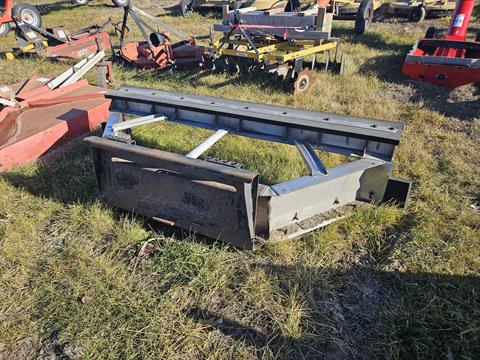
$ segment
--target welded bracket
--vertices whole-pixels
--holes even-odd
[[[304,142],[295,141],[295,145],[296,145],[302,157],[306,163],[310,170],[310,174],[313,176],[320,175],[327,175],[327,171],[321,160],[318,156],[315,150],[309,142],[303,141]]]

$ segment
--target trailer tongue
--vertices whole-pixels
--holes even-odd
[[[403,124],[395,122],[373,120],[209,97],[165,92],[123,85],[119,90],[108,93],[106,97],[112,100],[108,122],[102,137],[90,137],[85,140],[92,145],[94,163],[99,185],[107,200],[114,206],[150,217],[165,224],[174,225],[195,233],[222,240],[241,248],[253,248],[256,241],[292,238],[325,225],[343,216],[362,202],[373,203],[392,200],[403,206],[408,198],[410,182],[390,177],[393,152],[401,137]],[[224,160],[199,159],[201,155],[227,133],[297,146],[311,174],[273,185],[261,185],[258,172],[239,168]],[[213,130],[213,134],[186,155],[182,155],[135,145],[130,128],[159,121]],[[356,157],[360,159],[329,169],[325,168],[314,149]],[[132,114],[140,117],[129,121],[123,116]]]
[[[432,83],[436,85],[448,87],[457,87],[480,81],[480,38],[479,34],[474,42],[470,42],[466,41],[467,29],[475,2],[475,0],[459,0],[446,35],[443,39],[433,39],[434,28],[428,29],[426,38],[418,40],[412,51],[407,56],[402,71],[408,76],[416,80],[421,80]]]

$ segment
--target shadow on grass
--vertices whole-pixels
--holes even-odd
[[[245,74],[233,75],[219,74],[209,71],[184,71],[180,70],[173,73],[175,81],[186,84],[193,87],[207,87],[213,90],[217,90],[227,86],[255,85],[270,92],[285,92],[283,81],[278,80],[275,76],[264,73],[254,76],[251,74]],[[151,81],[154,77],[171,81],[172,72],[158,70],[160,71],[137,71],[133,78],[137,81]],[[205,78],[212,75],[225,77],[225,80],[212,84],[206,84],[201,80]],[[292,87],[292,94],[293,92],[293,85]]]
[[[84,5],[79,4],[72,0],[66,0],[62,1],[58,1],[54,3],[48,3],[35,5],[36,9],[40,12],[41,15],[46,15],[54,12],[61,11],[67,9],[72,9],[77,7],[84,6]]]
[[[39,160],[39,164],[33,170],[29,167],[17,169],[0,174],[0,176],[13,186],[23,190],[37,197],[46,198],[67,204],[82,204],[88,206],[101,199],[105,204],[109,204],[103,200],[103,196],[98,186],[90,151],[90,146],[80,139],[60,146],[51,151]],[[216,241],[182,229],[165,225],[138,214],[134,214],[117,208],[112,208],[117,220],[127,216],[133,216],[142,222],[153,231],[162,234],[166,237],[173,237],[179,240],[189,240],[194,237],[195,241],[210,247],[217,246]]]
[[[332,31],[332,37],[339,37],[342,41],[341,43],[363,44],[369,48],[380,50],[394,51],[399,52],[405,52],[412,47],[410,45],[404,45],[393,42],[387,42],[382,35],[378,33],[368,32],[361,35],[358,35],[354,33],[353,29],[343,28],[334,28]]]
[[[479,302],[480,276],[455,276],[426,273],[409,273],[400,265],[390,264],[391,255],[398,242],[412,237],[416,224],[414,218],[407,218],[404,224],[386,233],[378,244],[367,246],[371,250],[358,260],[340,264],[336,267],[325,268],[310,266],[301,263],[285,264],[253,256],[249,257],[249,271],[264,273],[279,289],[279,294],[292,294],[292,288],[301,295],[301,316],[296,325],[295,313],[291,313],[293,323],[285,322],[287,330],[280,332],[275,324],[275,317],[291,318],[289,313],[267,313],[267,319],[249,319],[238,313],[224,313],[225,306],[191,307],[186,315],[202,324],[207,330],[218,331],[224,336],[253,348],[260,352],[267,348],[282,359],[352,359],[382,358],[389,354],[398,358],[442,358],[457,357],[474,358],[480,352],[480,315]],[[79,202],[87,204],[102,196],[98,190],[91,160],[89,146],[79,140],[69,145],[65,152],[31,172],[26,168],[0,175],[14,186],[25,190],[36,196],[52,198],[66,203]],[[180,239],[191,239],[191,234],[175,228],[163,226],[139,216],[154,230],[159,229],[165,236]],[[210,246],[217,246],[213,240],[196,236],[195,241]],[[248,275],[245,269],[239,268],[239,275],[244,277]],[[288,331],[298,326],[301,331]],[[116,211],[119,217],[126,212]]]
[[[221,7],[215,8],[203,7],[199,7],[194,10],[194,12],[206,17],[210,17],[221,18],[222,14],[222,10]],[[163,8],[164,12],[158,13],[157,16],[162,16],[164,15],[171,16],[184,17],[181,13],[179,5],[180,1],[181,0],[178,0],[177,3],[171,6],[165,7]],[[186,18],[184,19],[188,19],[188,14]]]
[[[480,277],[473,275],[463,276],[426,273],[410,273],[400,264],[390,262],[391,256],[398,243],[409,238],[416,225],[414,217],[408,216],[402,225],[387,231],[379,245],[365,247],[374,249],[357,260],[344,263],[342,267],[326,268],[307,266],[301,263],[288,264],[278,263],[271,260],[259,261],[255,258],[250,264],[250,270],[263,273],[277,285],[281,294],[301,294],[301,299],[307,299],[307,303],[302,303],[304,323],[300,321],[301,332],[287,336],[288,332],[271,329],[272,322],[263,324],[256,319],[245,319],[222,308],[209,309],[198,307],[189,308],[187,315],[212,331],[219,331],[222,335],[260,351],[266,347],[274,354],[284,359],[366,359],[390,357],[407,359],[461,357],[475,356],[480,349],[480,311],[477,306],[479,299]],[[288,318],[289,314],[280,314]]]
[[[80,202],[81,203],[90,203],[100,196],[91,159],[89,146],[80,140],[76,140],[67,144],[62,145],[46,154],[39,161],[38,166],[31,165],[24,168],[17,169],[1,174],[2,177],[15,187],[20,188],[30,193],[35,196],[48,198],[63,202],[67,204]]]
[[[305,266],[301,264],[289,265],[266,263],[256,263],[253,268],[267,274],[270,279],[276,279],[284,289],[298,288],[309,301],[304,305],[306,324],[301,323],[302,333],[300,337],[274,331],[265,324],[259,326],[245,325],[245,318],[222,314],[222,309],[214,310],[196,307],[190,308],[187,315],[204,326],[210,331],[219,331],[222,335],[260,351],[268,347],[270,352],[283,359],[371,359],[391,356],[405,359],[462,357],[475,356],[480,349],[480,313],[477,306],[480,276],[454,276],[425,273],[416,273],[380,271],[373,268],[354,266],[345,271]],[[332,291],[326,283],[333,278],[339,279],[342,284],[340,288]]]

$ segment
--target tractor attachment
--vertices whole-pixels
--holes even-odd
[[[82,59],[88,56],[96,53],[100,50],[106,50],[111,47],[109,34],[103,31],[106,25],[112,23],[111,19],[101,25],[94,25],[87,27],[73,33],[62,27],[51,28],[45,30],[41,28],[14,18],[16,25],[16,38],[18,47],[11,52],[6,54],[7,60],[12,60],[16,57],[26,53],[34,53],[44,57],[52,58],[62,60]]]
[[[414,22],[422,22],[426,17],[435,18],[444,17],[452,15],[454,11],[456,0],[416,0],[412,1],[408,0],[401,0],[399,1],[393,1],[389,3],[388,12],[396,16],[403,16]]]
[[[345,65],[345,60],[338,52],[338,39],[332,39],[330,35],[333,15],[324,8],[319,8],[317,13],[308,14],[295,12],[285,13],[273,13],[243,10],[229,11],[228,7],[224,7],[224,23],[214,25],[214,30],[223,33],[222,37],[213,43],[208,49],[204,65],[206,69],[221,72],[225,71],[231,74],[240,74],[265,72],[278,75],[286,90],[295,89],[295,93],[302,93],[308,90],[313,83],[315,74],[314,70],[329,70],[339,73],[343,73]],[[335,56],[331,58],[331,51]]]
[[[475,0],[459,0],[445,38],[441,39],[434,39],[435,28],[428,28],[425,38],[418,40],[414,47],[407,55],[402,69],[403,73],[415,80],[421,80],[437,85],[453,88],[480,81],[480,31],[474,43],[466,41],[467,28],[474,6]]]
[[[410,182],[391,177],[393,151],[400,140],[403,128],[402,123],[367,119],[210,97],[181,94],[127,86],[122,87],[105,95],[111,100],[110,115],[102,137],[90,137],[85,139],[92,147],[92,155],[99,186],[108,202],[117,207],[147,216],[157,221],[226,242],[241,248],[252,249],[254,245],[266,240],[293,238],[326,225],[344,216],[363,203],[394,202],[404,207],[409,194]],[[264,185],[259,182],[259,173],[241,168],[225,159],[201,158],[204,153],[226,134],[248,137],[297,146],[311,174],[273,185]],[[185,155],[138,146],[132,138],[131,128],[159,121],[212,130],[212,135]],[[328,170],[316,153],[316,149],[359,158]],[[132,119],[127,116],[138,116]]]
[[[179,69],[188,68],[197,68],[202,58],[205,48],[195,45],[195,39],[186,37],[175,29],[161,22],[156,18],[150,14],[128,3],[123,9],[124,15],[120,33],[120,57],[126,62],[137,68],[144,70],[153,69],[165,69],[174,67]],[[127,28],[127,22],[129,16],[133,19],[136,25],[144,37],[144,41],[136,42],[131,42],[124,45],[124,40]],[[139,14],[147,18],[158,26],[168,31],[168,32],[161,32],[151,26],[140,18]],[[169,32],[183,40],[172,45]],[[151,32],[147,36],[147,30]]]
[[[104,88],[89,85],[86,80],[81,80],[84,74],[95,66],[105,55],[103,51],[84,59],[74,66],[55,78],[35,77],[18,83],[6,86],[0,86],[0,171],[5,171],[15,167],[21,166],[41,156],[54,146],[72,139],[99,126],[108,117],[108,108],[110,101],[103,96],[108,91]]]

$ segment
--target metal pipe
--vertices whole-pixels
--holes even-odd
[[[223,129],[219,129],[213,134],[203,142],[196,147],[187,154],[186,157],[196,159],[202,154],[206,151],[212,146],[219,140],[228,133],[228,131]]]
[[[447,33],[446,39],[454,39],[458,40],[465,41],[469,22],[475,4],[475,0],[458,0],[453,17],[452,18]]]
[[[302,157],[309,168],[312,176],[321,175],[327,175],[327,171],[320,158],[316,154],[315,150],[309,142],[305,141],[300,142],[295,140],[295,144],[299,151]]]
[[[138,126],[149,124],[155,122],[162,121],[168,119],[164,116],[154,115],[150,115],[146,116],[134,119],[116,123],[112,125],[112,129],[115,134],[120,131],[132,128]]]

